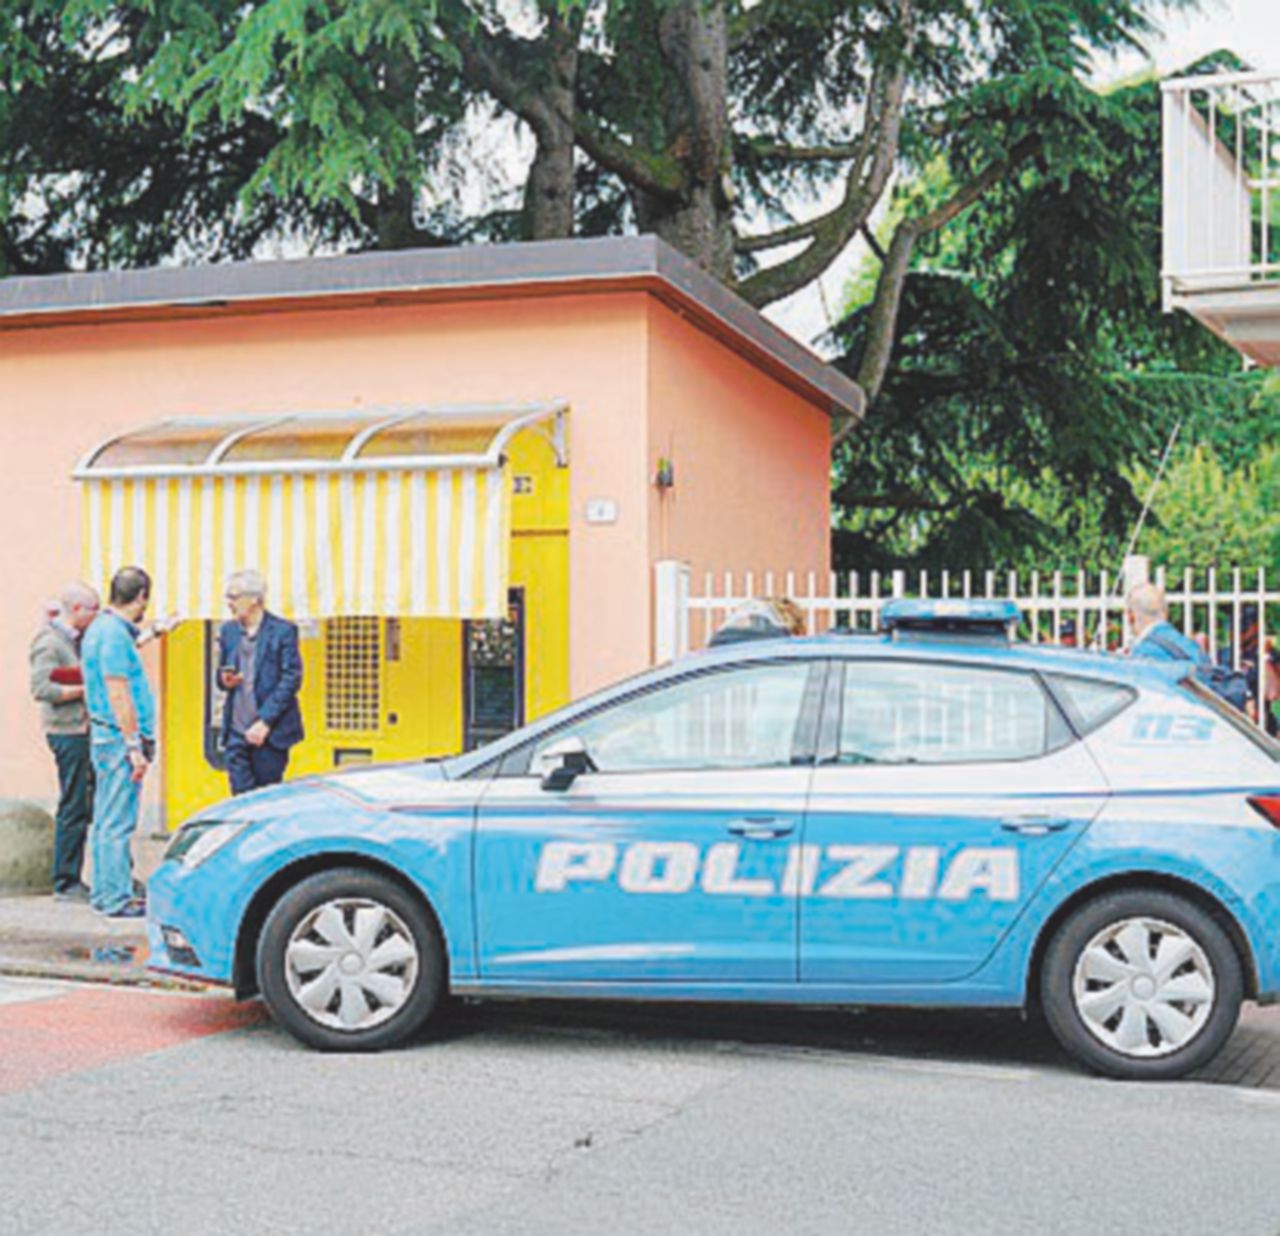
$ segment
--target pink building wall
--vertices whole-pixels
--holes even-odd
[[[649,524],[653,559],[673,558],[689,563],[698,588],[706,571],[826,573],[830,563],[830,420],[826,413],[659,302],[649,302],[649,424],[648,475],[652,481],[662,457],[674,463],[675,486],[665,494],[650,485]]]
[[[81,520],[78,488],[69,475],[78,458],[102,438],[169,416],[316,410],[491,400],[517,402],[563,397],[570,402],[571,489],[575,528],[571,533],[571,631],[608,633],[574,642],[571,673],[575,694],[632,670],[648,656],[650,620],[637,600],[648,583],[642,467],[629,461],[644,448],[644,293],[628,293],[287,312],[0,331],[0,459],[4,459],[0,515],[6,530],[4,564],[10,594],[0,614],[0,797],[28,797],[47,802],[53,792],[51,763],[27,689],[27,650],[44,600],[80,571]],[[599,492],[618,501],[617,524],[579,530],[584,499]]]
[[[100,440],[170,416],[373,408],[401,404],[566,399],[570,405],[570,689],[575,696],[647,666],[652,654],[651,563],[668,556],[685,558],[697,569],[826,569],[828,420],[822,411],[641,289],[417,302],[274,306],[254,311],[183,311],[0,329],[0,505],[8,595],[0,616],[0,795],[49,802],[54,794],[52,765],[27,688],[27,650],[45,599],[80,573],[80,494],[69,474],[80,457]],[[676,460],[677,489],[663,498],[651,483],[658,457],[666,453]],[[583,511],[594,497],[616,504],[615,522],[588,525]]]

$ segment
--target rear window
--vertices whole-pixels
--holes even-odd
[[[1180,687],[1211,709],[1218,716],[1276,762],[1280,762],[1280,743],[1268,735],[1237,709],[1223,699],[1193,676],[1185,680]]]
[[[1037,758],[1073,740],[1058,709],[1032,673],[958,664],[864,660],[860,658],[846,661],[837,761],[842,765],[977,763],[1006,762]]]
[[[1129,686],[1101,680],[1049,673],[1046,678],[1079,734],[1083,736],[1099,728],[1117,716],[1137,698],[1137,692]]]

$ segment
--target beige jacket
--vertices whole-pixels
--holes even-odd
[[[54,669],[80,666],[78,649],[71,634],[53,623],[47,623],[37,634],[30,648],[30,686],[32,697],[40,704],[44,731],[49,734],[84,734],[88,732],[88,716],[83,699],[62,702],[62,684],[52,681],[51,675]]]

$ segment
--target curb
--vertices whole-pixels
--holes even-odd
[[[192,982],[175,977],[153,974],[143,970],[125,971],[108,969],[88,963],[83,965],[8,957],[0,953],[0,977],[84,982],[107,986],[137,988],[204,994],[210,993],[211,985]]]

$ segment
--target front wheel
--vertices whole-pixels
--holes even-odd
[[[257,949],[258,984],[274,1017],[300,1041],[321,1050],[372,1051],[398,1045],[418,1031],[436,1008],[443,984],[444,952],[437,924],[421,901],[396,883],[380,875],[356,868],[322,872],[298,883],[281,898],[267,918]]]
[[[1103,896],[1081,907],[1057,930],[1046,952],[1041,978],[1041,998],[1046,1019],[1058,1040],[1071,1055],[1092,1070],[1115,1078],[1159,1080],[1177,1078],[1204,1065],[1222,1048],[1236,1026],[1244,994],[1241,962],[1228,936],[1212,916],[1184,898],[1169,893],[1136,891]]]

